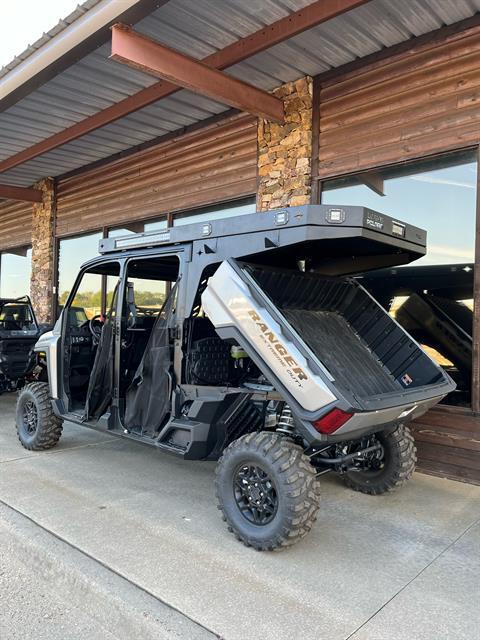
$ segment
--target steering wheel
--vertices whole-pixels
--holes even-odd
[[[91,333],[94,339],[100,340],[101,335],[104,324],[104,317],[101,313],[92,317],[89,321],[88,326]]]

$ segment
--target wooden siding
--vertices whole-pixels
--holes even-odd
[[[31,245],[32,221],[32,204],[23,202],[9,201],[0,201],[0,251]]]
[[[93,170],[59,182],[58,190],[56,235],[60,237],[108,226],[134,221],[254,194],[256,190],[256,119],[248,115],[239,115],[173,139],[146,150]]]
[[[463,32],[454,34],[440,41],[414,46],[406,52],[386,58],[324,81],[320,89],[320,123],[318,176],[326,178],[383,166],[432,154],[475,145],[480,141],[480,27],[474,27]]]
[[[418,451],[418,469],[427,473],[439,475],[480,485],[480,417],[460,413],[452,408],[447,409],[438,408],[432,410],[413,423],[413,434],[415,438]]]

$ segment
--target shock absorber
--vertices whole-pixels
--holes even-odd
[[[291,409],[287,403],[285,403],[279,418],[277,427],[276,431],[285,435],[292,436],[294,435],[294,420]]]

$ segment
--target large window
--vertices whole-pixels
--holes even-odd
[[[255,198],[248,198],[246,199],[222,204],[175,215],[174,218],[174,224],[175,226],[200,222],[205,222],[219,219],[232,217],[256,212]]]
[[[445,400],[449,404],[469,406],[471,401],[474,251],[476,210],[477,164],[475,154],[468,152],[372,173],[326,182],[322,186],[322,204],[365,206],[427,230],[427,254],[411,265],[366,275],[362,280],[365,285],[390,312],[456,380],[458,389]]]
[[[59,243],[58,270],[58,304],[63,306],[74,283],[82,264],[88,260],[98,255],[98,247],[102,234],[100,232],[72,238],[61,239]]]
[[[133,224],[127,227],[117,227],[108,229],[107,233],[108,237],[119,237],[132,234],[167,229],[168,224],[166,215],[165,217],[156,220],[150,221],[133,223]]]
[[[31,249],[27,249],[26,255],[20,255],[9,253],[2,253],[0,257],[0,296],[4,298],[17,298],[25,295],[29,295],[30,291],[31,265]]]

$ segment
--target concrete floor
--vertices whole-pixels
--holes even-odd
[[[417,474],[400,492],[380,497],[365,496],[346,489],[339,478],[323,477],[323,500],[318,521],[312,533],[296,546],[281,553],[259,553],[241,546],[227,531],[214,504],[212,463],[187,463],[140,445],[103,435],[69,424],[58,447],[46,453],[25,452],[15,438],[13,414],[15,397],[0,397],[0,500],[40,525],[43,535],[52,535],[128,582],[131,586],[184,614],[186,619],[200,624],[189,638],[203,638],[210,631],[226,640],[313,639],[344,640],[471,639],[480,637],[480,487]]]

